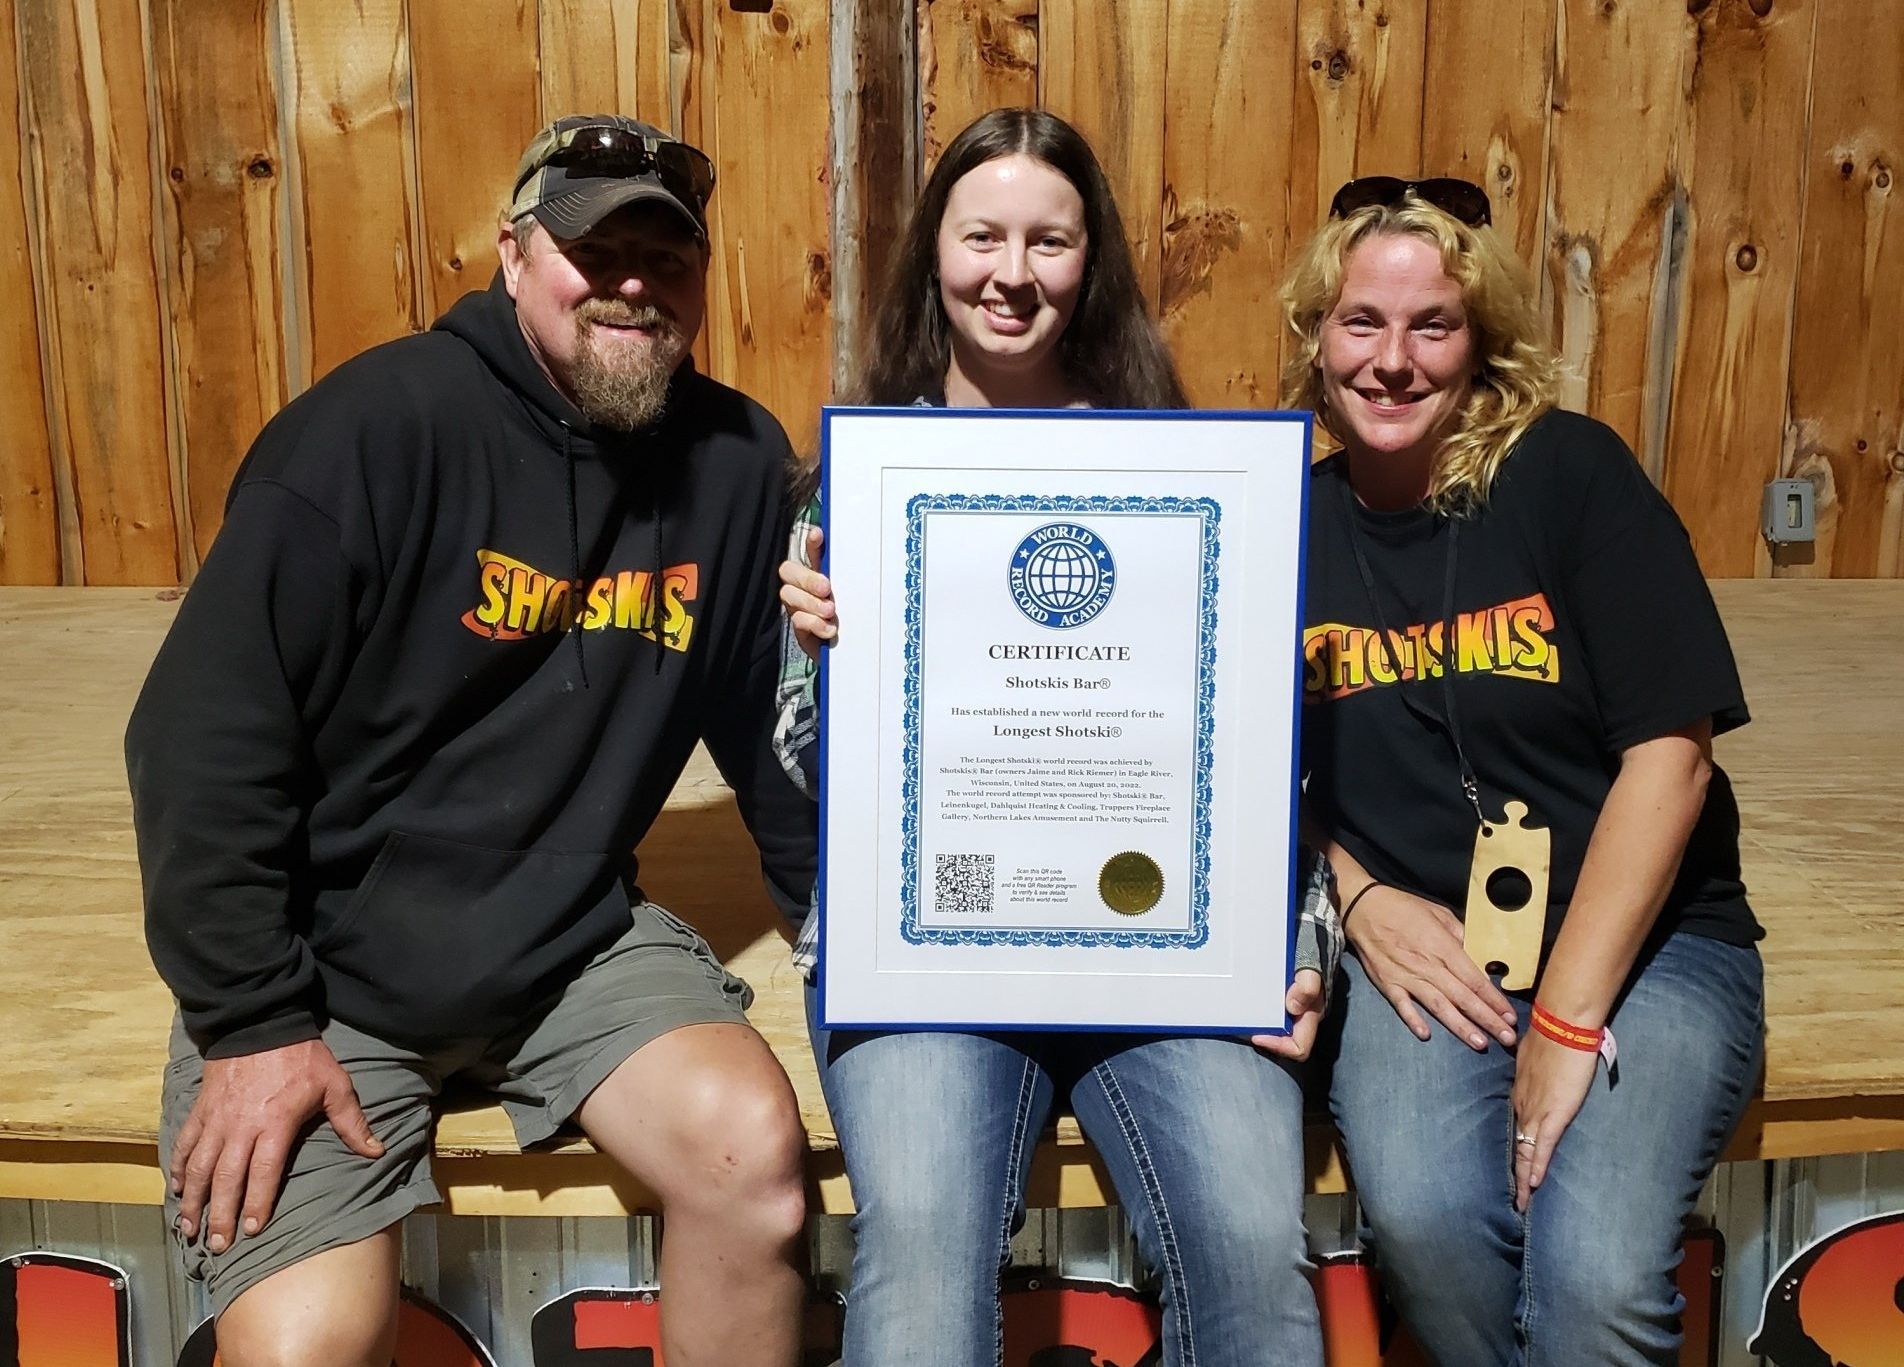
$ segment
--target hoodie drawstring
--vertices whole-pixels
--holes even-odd
[[[571,427],[563,422],[563,448],[567,477],[567,511],[572,570],[572,594],[584,594],[584,604],[576,606],[572,633],[582,687],[589,688],[584,643],[585,591],[579,545],[576,460],[573,449]],[[661,672],[667,643],[664,628],[661,587],[664,558],[661,492],[656,490],[652,513],[652,565],[646,589],[646,618],[652,632],[655,648],[653,671],[657,675]]]
[[[648,584],[648,619],[652,627],[655,642],[654,673],[660,675],[666,643],[661,606],[660,588],[663,571],[663,544],[662,540],[661,497],[657,490],[653,511],[652,569]]]
[[[582,687],[589,688],[586,665],[582,608],[574,603],[572,595],[584,593],[582,564],[580,560],[576,481],[576,467],[572,444],[572,433],[567,423],[563,423],[563,445],[567,476],[567,511],[572,570],[571,606],[574,610],[574,624],[571,629]]]

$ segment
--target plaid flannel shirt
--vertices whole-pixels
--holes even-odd
[[[782,659],[776,698],[778,713],[773,738],[773,748],[784,769],[803,793],[817,800],[817,751],[818,729],[817,698],[817,666],[800,647],[788,616],[783,613]],[[789,557],[805,565],[808,534],[819,526],[819,500],[812,498],[794,519],[789,536]]]

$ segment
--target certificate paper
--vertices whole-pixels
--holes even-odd
[[[823,420],[827,560],[843,630],[822,665],[822,1018],[827,1025],[1256,1032],[1284,1029],[1292,919],[1297,661],[1308,428],[1302,415],[911,410],[827,410]]]

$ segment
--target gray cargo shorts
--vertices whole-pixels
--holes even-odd
[[[215,1314],[260,1280],[314,1254],[370,1237],[417,1208],[442,1200],[431,1173],[432,1101],[452,1076],[496,1093],[523,1148],[550,1138],[619,1065],[644,1045],[679,1026],[708,1023],[745,1023],[752,989],[724,969],[705,941],[690,927],[657,905],[638,903],[628,933],[589,963],[524,1030],[424,1054],[380,1040],[333,1020],[321,1035],[352,1080],[360,1103],[385,1152],[378,1160],[359,1157],[322,1121],[297,1144],[272,1217],[256,1236],[238,1230],[234,1243],[219,1255],[208,1251],[202,1227],[193,1241],[177,1239],[188,1275],[207,1281]],[[205,1065],[181,1024],[175,1020],[162,1094],[160,1162],[168,1172],[173,1144],[198,1095]],[[168,1227],[176,1229],[178,1203],[168,1187],[165,1210]]]

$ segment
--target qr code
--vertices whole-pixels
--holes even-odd
[[[989,913],[993,908],[995,856],[988,854],[940,854],[935,855],[936,867],[934,906],[937,913]]]

